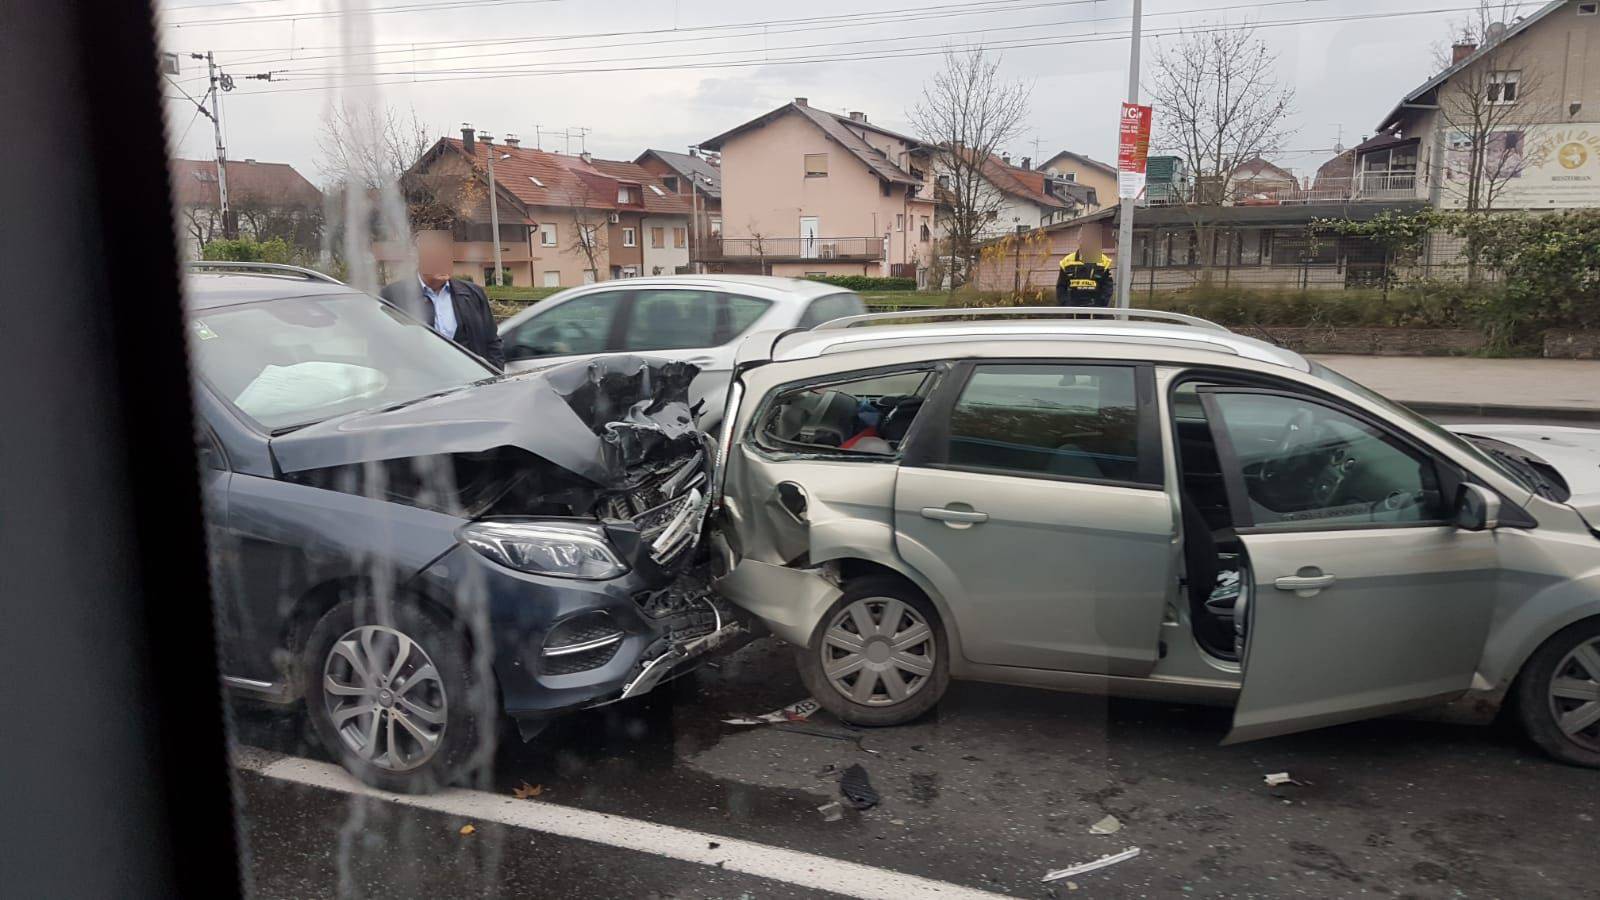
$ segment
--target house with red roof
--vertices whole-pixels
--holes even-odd
[[[521,146],[513,137],[497,143],[481,138],[468,126],[459,138],[439,139],[408,171],[407,176],[464,179],[476,188],[465,192],[454,226],[456,275],[484,283],[493,281],[495,243],[499,244],[501,264],[511,285],[565,287],[604,279],[675,273],[689,269],[690,202],[662,184],[659,177],[632,161],[601,160],[588,154],[566,155]],[[403,244],[389,243],[375,248],[380,260],[390,265],[402,264],[407,255]],[[494,234],[488,193],[491,154],[500,234]]]
[[[231,211],[241,236],[261,240],[281,238],[294,247],[314,251],[320,247],[324,199],[321,191],[290,165],[246,159],[227,161],[225,170]],[[198,258],[204,245],[224,236],[217,162],[213,160],[172,159],[169,167],[185,258]]]

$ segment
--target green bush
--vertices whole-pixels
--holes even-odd
[[[1186,291],[1135,295],[1133,306],[1195,315],[1229,326],[1456,328],[1480,326],[1485,311],[1491,308],[1500,289],[1493,286],[1473,286],[1452,282],[1415,282],[1389,291],[1387,298],[1381,290],[1274,291],[1214,288],[1197,288]]]
[[[916,282],[915,278],[899,277],[876,277],[859,275],[827,276],[805,276],[806,280],[812,280],[837,286],[856,291],[916,291]]]
[[[210,261],[258,262],[280,264],[296,264],[298,255],[295,249],[280,237],[261,242],[248,238],[213,240],[202,247],[202,259]]]

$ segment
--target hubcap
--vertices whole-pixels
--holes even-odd
[[[836,615],[824,633],[821,650],[823,670],[831,685],[844,696],[859,704],[873,706],[889,706],[905,701],[924,686],[933,672],[936,649],[933,632],[922,615],[914,608],[894,598],[865,598],[848,605]]]
[[[439,672],[423,648],[402,632],[382,626],[360,626],[344,634],[332,647],[325,660],[323,685],[325,708],[342,742],[363,760],[389,771],[406,771],[425,764],[440,747],[447,720],[446,694]]]
[[[1600,752],[1600,638],[1595,638],[1576,647],[1558,664],[1550,684],[1549,697],[1551,711],[1558,726],[1568,739],[1587,749]]]

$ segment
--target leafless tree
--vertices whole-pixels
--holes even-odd
[[[753,215],[746,224],[746,233],[750,235],[751,247],[757,256],[760,274],[769,274],[766,261],[767,249],[765,243],[769,236],[762,228]]]
[[[566,250],[581,255],[587,263],[587,268],[594,272],[595,280],[605,280],[609,273],[603,264],[609,261],[608,240],[608,225],[609,209],[596,206],[599,195],[582,177],[575,179],[575,185],[564,193],[564,203],[572,217],[573,228],[567,242]],[[640,235],[642,241],[646,236]]]
[[[1157,116],[1152,144],[1182,159],[1193,185],[1179,187],[1174,196],[1187,209],[1196,234],[1202,274],[1215,262],[1216,228],[1207,224],[1214,208],[1228,200],[1235,172],[1247,161],[1278,152],[1293,132],[1286,126],[1296,98],[1293,88],[1280,82],[1277,55],[1249,28],[1201,27],[1162,42],[1155,54],[1148,91]]]
[[[1543,88],[1545,79],[1536,58],[1519,41],[1503,39],[1521,5],[1509,0],[1481,0],[1479,5],[1458,28],[1458,43],[1477,47],[1466,66],[1447,81],[1438,98],[1438,123],[1445,140],[1444,171],[1438,181],[1441,191],[1470,213],[1493,210],[1505,191],[1530,166],[1539,164],[1553,149],[1527,140],[1530,128],[1541,121],[1559,121]],[[1453,65],[1451,48],[1440,48],[1438,64],[1442,70]]]
[[[984,174],[987,167],[1004,143],[1019,136],[1026,125],[1032,89],[1026,82],[1005,80],[1000,73],[1000,58],[975,47],[963,49],[947,48],[942,67],[924,86],[921,98],[907,115],[919,137],[935,148],[934,168],[939,199],[950,211],[941,218],[950,257],[950,282],[952,289],[966,279],[977,259],[979,246],[1007,199]]]

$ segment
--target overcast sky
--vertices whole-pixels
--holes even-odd
[[[589,129],[583,144],[598,157],[630,159],[648,147],[680,151],[800,95],[830,111],[863,110],[875,122],[908,130],[907,115],[946,44],[982,45],[1001,55],[1004,72],[1033,85],[1031,128],[1009,148],[1014,156],[1045,157],[1066,148],[1109,161],[1114,158],[1116,112],[1126,88],[1131,0],[924,0],[812,0],[806,3],[744,0],[162,0],[165,48],[183,53],[181,75],[167,88],[169,121],[182,156],[211,157],[212,131],[181,92],[197,97],[205,90],[205,64],[186,55],[211,49],[238,86],[223,101],[229,157],[288,162],[321,183],[315,135],[326,107],[344,92],[414,112],[434,135],[456,134],[463,121],[498,135],[516,133],[530,146],[538,128],[546,150],[566,151],[565,129]],[[1336,140],[1352,146],[1370,131],[1406,91],[1432,75],[1434,48],[1446,40],[1472,0],[1145,0],[1146,58],[1175,28],[1205,24],[1259,25],[1257,33],[1278,53],[1282,76],[1297,92],[1294,136],[1279,162],[1305,175],[1330,156]],[[271,70],[272,82],[245,79]]]

